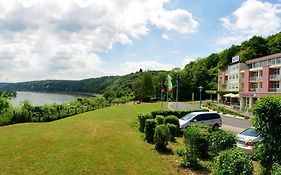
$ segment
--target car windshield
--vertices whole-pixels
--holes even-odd
[[[260,136],[259,135],[253,128],[249,128],[240,133],[242,135],[256,137]]]
[[[196,114],[192,113],[190,113],[185,116],[179,119],[184,120],[189,120],[193,118]]]

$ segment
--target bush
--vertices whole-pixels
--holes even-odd
[[[241,175],[252,175],[253,173],[253,165],[251,159],[241,152],[236,149],[232,150],[228,150],[220,152],[218,156],[216,157],[213,168],[213,174],[216,175]]]
[[[169,127],[170,135],[171,133],[170,137],[170,141],[175,142],[176,141],[175,137],[177,136],[178,132],[178,127],[176,125],[168,123],[167,126]]]
[[[153,143],[154,139],[154,136],[155,128],[157,124],[155,119],[147,119],[145,122],[145,127],[144,131],[145,135],[145,138],[148,143]]]
[[[279,164],[275,163],[274,165],[273,163],[273,169],[272,167],[271,175],[281,175],[281,166]]]
[[[165,117],[160,115],[157,115],[155,119],[157,123],[157,125],[164,124],[165,124]]]
[[[198,161],[196,155],[195,156],[194,152],[187,148],[187,150],[186,148],[182,156],[182,160],[180,162],[180,166],[182,167],[193,168],[195,169],[199,167]]]
[[[211,129],[209,126],[203,125],[194,124],[185,129],[184,133],[185,143],[186,145],[190,147],[190,151],[194,153],[194,155],[195,155],[201,158],[206,158],[208,157],[208,153],[209,141],[208,139],[210,135]]]
[[[222,151],[232,148],[233,148],[235,143],[236,137],[232,132],[220,130],[218,131],[212,132],[209,141],[209,149],[212,153],[216,155],[217,154]]]
[[[167,126],[163,124],[161,125],[156,126],[154,136],[155,146],[156,150],[163,151],[166,149],[166,144],[167,146],[169,139],[170,141],[170,132],[168,126]]]
[[[138,114],[139,126],[139,130],[140,132],[144,132],[145,127],[145,123],[146,119],[150,119],[153,117],[148,113],[140,113],[142,114]]]
[[[166,117],[165,118],[165,124],[169,124],[167,123],[172,124],[173,124],[177,126],[179,129],[179,119],[175,116],[171,115]]]

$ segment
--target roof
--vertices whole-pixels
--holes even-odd
[[[192,112],[192,113],[197,115],[200,114],[214,114],[212,113],[217,114],[217,112],[215,111],[205,111],[203,112]]]
[[[246,61],[246,64],[250,64],[262,61],[268,60],[273,58],[277,58],[281,57],[281,53],[278,53],[274,54],[262,57],[253,59],[251,60]]]

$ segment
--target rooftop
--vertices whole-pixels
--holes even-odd
[[[281,53],[275,53],[277,54],[268,55],[263,57],[257,58],[250,60],[246,61],[246,64],[250,64],[262,61],[268,60],[273,58],[277,58],[281,57]]]

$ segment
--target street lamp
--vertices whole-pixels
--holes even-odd
[[[201,96],[203,87],[201,85],[197,88],[200,90],[200,110],[202,107],[202,94]]]

